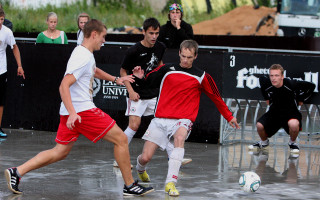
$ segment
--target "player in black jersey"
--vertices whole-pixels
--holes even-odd
[[[153,18],[149,18],[144,21],[143,26],[143,31],[144,39],[134,45],[128,49],[122,62],[120,72],[120,76],[126,76],[127,74],[131,74],[133,69],[137,66],[141,66],[141,68],[148,72],[152,70],[162,64],[162,58],[164,54],[166,48],[164,44],[157,41],[159,34],[160,28],[160,24],[157,19]],[[125,115],[129,117],[129,124],[125,131],[124,131],[128,138],[128,143],[130,143],[133,137],[138,129],[140,125],[142,116],[154,115],[154,110],[159,89],[149,89],[148,85],[144,85],[132,84],[129,82],[124,82],[128,92],[127,97],[127,109]],[[118,168],[118,164],[114,162],[113,166]]]
[[[315,88],[314,84],[309,82],[303,81],[292,80],[284,77],[284,68],[279,64],[273,64],[269,70],[269,77],[264,76],[259,78],[262,94],[266,101],[270,106],[269,110],[259,119],[256,125],[258,133],[261,139],[261,141],[247,147],[251,150],[262,150],[268,148],[269,144],[268,138],[272,137],[281,127],[291,136],[288,144],[290,148],[290,152],[294,154],[299,154],[299,146],[295,141],[302,126],[301,122],[302,116],[298,109],[298,106],[303,104],[312,94]]]

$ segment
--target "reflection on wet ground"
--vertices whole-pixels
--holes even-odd
[[[271,146],[269,152],[253,153],[248,151],[247,144],[238,144],[221,146],[214,144],[203,144],[186,142],[186,157],[191,157],[194,162],[182,167],[177,187],[181,193],[180,197],[173,198],[164,193],[164,183],[167,172],[167,159],[166,152],[158,151],[149,165],[148,172],[151,178],[149,185],[155,187],[155,192],[143,197],[133,197],[137,199],[173,199],[177,200],[192,199],[320,199],[319,187],[320,155],[320,148],[302,148],[299,157],[291,157],[287,146]],[[35,155],[39,152],[54,146],[55,133],[47,132],[16,130],[7,130],[9,137],[0,141],[0,199],[7,200],[32,200],[39,199],[54,200],[75,199],[79,200],[96,199],[123,199],[122,192],[123,183],[120,171],[113,167],[113,146],[109,143],[103,141],[93,144],[85,138],[81,137],[66,160],[48,166],[31,172],[23,177],[20,187],[24,191],[24,195],[13,195],[7,188],[3,173],[4,169],[18,165]],[[261,176],[262,185],[256,193],[246,193],[241,190],[238,184],[239,176],[246,171],[254,171]],[[143,141],[135,138],[130,145],[131,161],[134,166],[136,163],[136,158],[142,151]],[[134,179],[138,178],[134,169],[133,171]]]

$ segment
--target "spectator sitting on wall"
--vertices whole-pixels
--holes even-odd
[[[173,3],[169,8],[168,20],[169,19],[166,24],[161,26],[159,34],[158,40],[162,42],[166,45],[167,48],[179,48],[182,41],[189,39],[193,39],[193,30],[191,25],[182,20],[183,14],[183,10],[181,5],[179,4]]]
[[[81,45],[84,37],[83,33],[82,29],[83,30],[85,24],[89,21],[90,17],[87,13],[82,13],[78,15],[77,19],[77,23],[79,30],[77,32],[77,45]]]
[[[10,29],[13,30],[13,26],[12,22],[7,19],[4,19],[3,25],[4,25]],[[3,9],[1,2],[0,4],[0,9]]]
[[[58,22],[58,18],[56,13],[52,12],[50,12],[47,17],[47,21],[46,22],[48,26],[48,29],[38,34],[37,38],[36,43],[40,43],[59,44],[68,44],[67,36],[66,35],[64,31],[57,30],[56,27]]]

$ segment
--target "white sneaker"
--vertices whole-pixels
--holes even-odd
[[[269,139],[266,145],[263,145],[261,141],[254,143],[256,144],[250,145],[248,147],[249,151],[261,151],[259,150],[268,151],[269,149]]]
[[[193,161],[192,160],[191,158],[183,158],[182,161],[181,165],[185,165]]]
[[[291,143],[293,144],[288,144],[290,148],[290,153],[293,154],[299,154],[299,147],[297,143]]]
[[[117,164],[116,160],[114,160],[113,165],[113,167],[119,168],[118,163]],[[131,163],[131,169],[133,169],[133,165]]]

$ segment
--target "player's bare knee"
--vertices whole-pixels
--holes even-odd
[[[290,129],[295,129],[299,130],[299,121],[295,119],[292,119],[288,121],[288,125]]]
[[[261,123],[257,122],[256,127],[258,131],[263,131],[264,129],[264,127]]]
[[[183,147],[183,145],[185,141],[186,137],[184,135],[180,134],[176,135],[174,137],[174,146],[177,147]]]
[[[137,131],[140,125],[140,124],[141,123],[133,122],[129,124],[129,128],[135,131]]]
[[[143,164],[150,162],[150,161],[152,157],[151,155],[146,154],[142,154],[142,156],[141,154],[139,158],[140,162],[141,163],[145,163]]]
[[[117,138],[116,136],[113,142],[115,145],[124,146],[124,145],[128,145],[128,137],[122,132],[118,134],[117,133]]]
[[[141,123],[141,118],[137,116],[130,116],[129,119],[129,128],[133,129],[131,130],[137,131]]]

